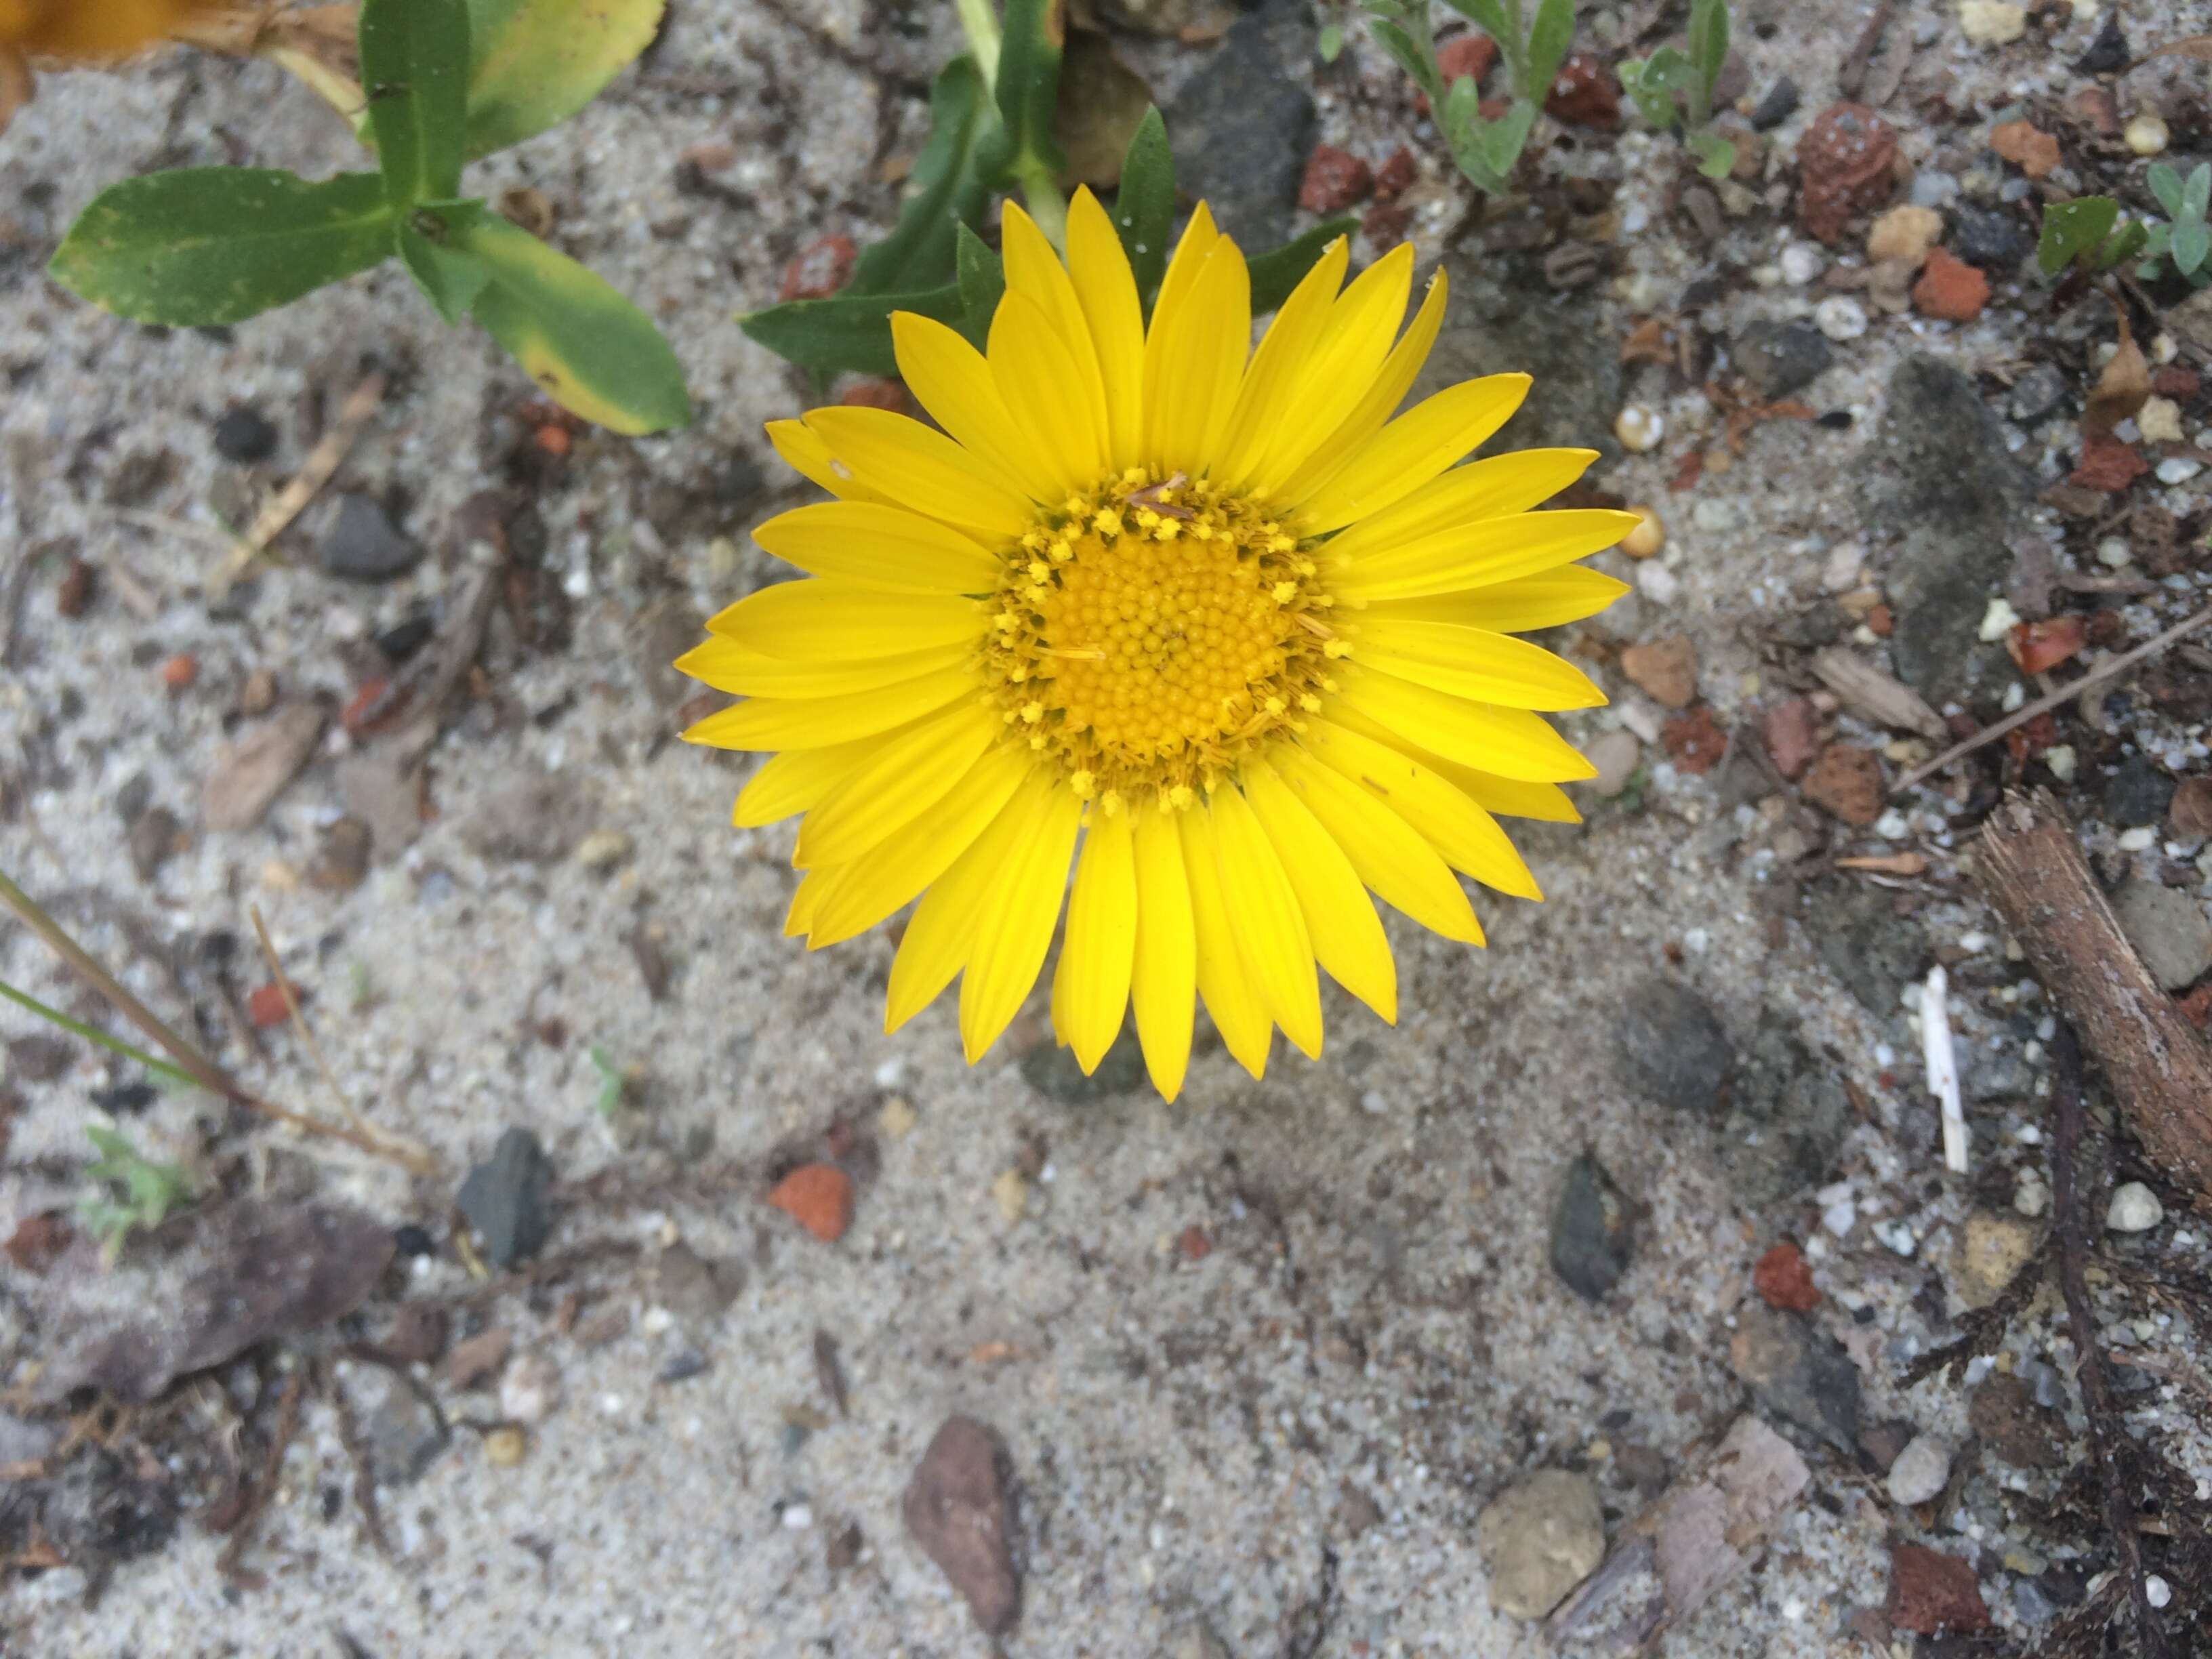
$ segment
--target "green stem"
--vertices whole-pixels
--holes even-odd
[[[1018,176],[1022,187],[1024,203],[1030,216],[1055,250],[1066,252],[1067,204],[1050,168],[1031,158],[1018,165]]]
[[[957,15],[984,80],[994,91],[1001,45],[1000,27],[990,0],[956,0]]]
[[[49,1006],[5,981],[0,980],[0,999],[5,999],[59,1027],[132,1060],[149,1071],[180,1086],[198,1087],[200,1083],[183,1068],[150,1054],[99,1029]]]

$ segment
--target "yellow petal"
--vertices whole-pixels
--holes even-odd
[[[1048,240],[1018,203],[1008,202],[1001,216],[1002,255],[1008,296],[1017,296],[1038,308],[1068,354],[1072,377],[1058,386],[1059,395],[1082,407],[1085,421],[1103,437],[1109,428],[1109,410],[1091,328],[1077,287]]]
[[[1527,512],[1576,481],[1596,458],[1596,452],[1571,448],[1517,451],[1476,460],[1443,474],[1383,512],[1362,518],[1330,543],[1330,550],[1342,558],[1356,559],[1476,524]]]
[[[1233,404],[1250,337],[1249,283],[1243,257],[1231,240],[1218,238],[1191,286],[1188,296],[1170,308],[1164,294],[1157,307],[1146,348],[1145,431],[1149,463],[1162,471],[1201,474],[1213,459],[1215,443]]]
[[[1441,775],[1401,750],[1321,720],[1313,720],[1299,737],[1304,746],[1338,772],[1374,794],[1421,834],[1449,865],[1488,886],[1514,896],[1541,900],[1541,890],[1505,833],[1486,811]]]
[[[1306,534],[1323,533],[1385,508],[1436,477],[1492,435],[1521,404],[1531,383],[1528,375],[1506,373],[1464,382],[1434,394],[1394,420],[1350,453],[1333,472],[1298,491],[1299,520]]]
[[[891,730],[980,690],[975,668],[964,664],[878,690],[806,700],[753,698],[706,717],[682,733],[684,741],[726,749],[768,750],[813,748],[848,742]]]
[[[1254,757],[1243,763],[1238,775],[1251,807],[1274,848],[1299,902],[1317,958],[1334,979],[1387,1022],[1395,1023],[1397,1002],[1395,963],[1381,921],[1352,863],[1324,827],[1265,761]]]
[[[891,497],[862,485],[848,467],[841,471],[826,443],[799,420],[787,419],[766,423],[765,431],[780,458],[818,487],[843,500],[896,506]]]
[[[786,938],[801,937],[809,932],[819,906],[837,884],[839,872],[834,871],[805,872],[795,889],[787,911],[783,932]]]
[[[810,410],[805,421],[833,455],[832,470],[841,465],[866,489],[919,512],[997,537],[1018,538],[1033,520],[1033,506],[949,438],[904,416],[882,410],[842,407]]]
[[[1207,204],[1202,201],[1195,206],[1183,234],[1170,259],[1155,298],[1152,320],[1152,333],[1159,331],[1164,316],[1186,304],[1206,260],[1220,238]]]
[[[1284,425],[1299,421],[1302,413],[1291,397],[1325,327],[1349,258],[1349,239],[1340,238],[1331,244],[1278,311],[1246,370],[1218,446],[1212,477],[1216,483],[1232,489],[1242,486]]]
[[[979,1060],[1010,1024],[1033,988],[1056,929],[1083,808],[1071,790],[1054,790],[1042,817],[1017,847],[989,891],[963,979],[959,1013],[964,1054],[970,1065]]]
[[[1453,696],[1519,708],[1554,711],[1600,706],[1607,699],[1583,672],[1552,652],[1510,635],[1444,622],[1361,615],[1346,627],[1355,660],[1365,665]]]
[[[881,922],[920,896],[971,846],[1000,813],[1021,782],[1035,770],[1035,757],[1029,750],[1007,746],[986,754],[940,800],[894,841],[840,868],[841,881],[817,908],[811,930],[810,948],[817,949],[853,938]]]
[[[975,647],[969,642],[849,660],[799,660],[768,655],[724,638],[711,637],[676,660],[673,665],[681,672],[716,690],[737,696],[802,699],[871,691],[969,660]]]
[[[1375,797],[1296,747],[1287,745],[1270,756],[1283,781],[1341,848],[1362,881],[1381,898],[1431,931],[1461,942],[1480,945],[1484,937],[1466,895],[1439,854],[1415,830]]]
[[[1026,296],[1010,291],[1000,304],[990,328],[988,359],[992,374],[1011,417],[1034,437],[1038,452],[1048,459],[1055,496],[1095,485],[1105,470],[1107,445],[1103,392],[1093,401],[1085,384],[1085,373],[1041,308]],[[1096,381],[1094,364],[1086,372]]]
[[[1129,999],[1138,922],[1138,896],[1131,815],[1126,811],[1110,815],[1092,807],[1069,902],[1067,923],[1054,986],[1054,1029],[1087,1075],[1093,1073],[1120,1030]]]
[[[793,861],[797,867],[843,864],[861,856],[930,810],[950,791],[1005,727],[998,714],[987,705],[963,702],[897,735],[878,740],[876,753],[843,778],[808,812],[799,834]]]
[[[911,916],[893,963],[887,992],[885,1031],[895,1031],[936,998],[968,963],[984,905],[1013,857],[1041,826],[1055,790],[1042,773],[1032,772],[983,830],[925,892]]]
[[[1213,791],[1205,809],[1212,817],[1224,908],[1249,977],[1270,1013],[1296,1048],[1311,1058],[1318,1057],[1324,1037],[1314,951],[1299,899],[1269,838],[1243,795],[1232,785],[1225,784]]]
[[[754,529],[753,538],[763,550],[813,575],[840,579],[908,593],[981,595],[995,592],[1004,569],[1000,560],[972,538],[937,520],[899,508],[872,503],[837,501],[805,506],[775,516]]]
[[[1112,468],[1120,471],[1139,459],[1143,395],[1144,333],[1139,299],[1128,261],[1107,212],[1086,186],[1079,189],[1070,204],[1067,226],[1068,270],[1095,349],[1106,404]]]
[[[1347,703],[1407,741],[1452,761],[1503,776],[1538,782],[1570,781],[1595,775],[1595,769],[1535,713],[1464,700],[1389,675],[1352,668],[1340,675],[1340,696]]]
[[[1218,840],[1210,811],[1202,805],[1176,814],[1191,902],[1196,952],[1196,986],[1231,1054],[1256,1079],[1263,1076],[1273,1033],[1270,1014],[1247,969],[1238,946],[1237,924],[1230,913],[1221,883]]]
[[[1295,476],[1325,478],[1347,455],[1372,438],[1404,398],[1429,352],[1440,326],[1448,284],[1441,270],[1432,277],[1427,296],[1412,324],[1394,347],[1390,343],[1404,314],[1413,266],[1413,246],[1401,244],[1352,283],[1334,310],[1330,328],[1297,394],[1301,419],[1286,423],[1261,472],[1267,489],[1277,490]]]
[[[1031,428],[1010,414],[987,359],[965,338],[941,323],[908,313],[893,313],[891,318],[895,351],[902,378],[923,408],[970,455],[1002,476],[1003,482],[1039,501],[1056,501],[1061,490]]]
[[[1190,894],[1175,815],[1150,808],[1135,816],[1132,834],[1138,908],[1132,985],[1133,1014],[1150,1077],[1164,1100],[1176,1099],[1186,1075],[1192,1039],[1196,989],[1194,929]]]
[[[1509,779],[1449,762],[1406,740],[1340,700],[1329,708],[1329,722],[1407,754],[1446,779],[1490,813],[1572,824],[1583,821],[1568,794],[1555,784]]]
[[[1629,585],[1596,570],[1570,564],[1553,570],[1483,587],[1413,599],[1377,602],[1358,613],[1363,623],[1388,617],[1450,623],[1504,633],[1532,631],[1564,625],[1599,613],[1631,589]]]
[[[771,585],[726,607],[707,623],[710,634],[753,652],[796,661],[852,659],[963,644],[980,645],[988,625],[988,616],[975,600],[960,596],[899,593],[839,578],[813,578]]]
[[[1631,514],[1594,508],[1519,514],[1468,524],[1384,550],[1339,554],[1331,584],[1340,597],[1358,599],[1407,599],[1485,586],[1551,569],[1610,546],[1638,521]]]
[[[732,824],[739,828],[761,827],[810,809],[874,750],[881,739],[871,737],[851,743],[772,755],[763,762],[738,796],[732,812]]]

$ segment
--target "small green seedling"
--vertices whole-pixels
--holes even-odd
[[[2122,218],[2119,203],[2111,197],[2084,197],[2050,206],[2045,211],[2037,251],[2038,267],[2045,276],[2056,276],[2073,267],[2092,274],[2106,270],[2142,252],[2149,243],[2149,229],[2142,221]]]
[[[101,1188],[81,1199],[76,1208],[82,1221],[100,1243],[102,1259],[112,1266],[131,1231],[155,1230],[175,1209],[190,1201],[192,1195],[190,1181],[180,1167],[145,1158],[124,1133],[88,1125],[86,1133],[100,1156],[87,1167],[86,1175]]]
[[[2158,161],[2148,168],[2147,183],[2172,222],[2148,227],[2143,241],[2144,276],[2155,276],[2158,261],[2169,261],[2175,273],[2200,289],[2212,280],[2207,260],[2212,258],[2212,227],[2207,224],[2207,207],[2212,207],[2212,163],[2199,163],[2185,179],[2173,166]]]
[[[1729,49],[1730,21],[1727,0],[1692,0],[1686,51],[1664,46],[1644,60],[1625,59],[1616,68],[1623,89],[1656,129],[1680,131],[1686,147],[1698,158],[1699,171],[1709,179],[1725,178],[1735,163],[1735,146],[1729,140],[1705,129],[1714,112],[1715,88]]]
[[[588,1049],[588,1057],[601,1079],[594,1108],[601,1118],[611,1121],[623,1104],[628,1082],[627,1075],[613,1060],[610,1053],[603,1045],[594,1043]]]
[[[600,278],[460,191],[464,165],[574,115],[653,38],[665,0],[363,0],[358,15],[358,83],[324,69],[301,77],[355,120],[358,135],[376,151],[380,170],[312,181],[284,170],[218,167],[176,169],[126,180],[100,193],[76,220],[52,262],[56,280],[90,302],[136,322],[175,326],[232,325],[398,257],[448,324],[472,314],[556,404],[625,434],[659,431],[689,423],[690,405],[675,353],[646,316]]]
[[[1364,0],[1372,30],[1382,46],[1426,94],[1455,165],[1472,183],[1491,195],[1504,192],[1572,39],[1573,0],[1539,0],[1534,15],[1524,22],[1522,0],[1449,0],[1454,8],[1478,25],[1495,41],[1505,63],[1512,94],[1507,112],[1493,121],[1480,113],[1480,94],[1473,78],[1462,76],[1446,85],[1439,65],[1428,0]]]

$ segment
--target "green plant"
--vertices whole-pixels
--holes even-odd
[[[1705,176],[1716,179],[1726,176],[1735,163],[1735,146],[1728,139],[1706,129],[1713,115],[1716,85],[1729,49],[1730,21],[1728,0],[1692,0],[1686,52],[1670,46],[1659,48],[1647,58],[1622,60],[1616,68],[1623,88],[1648,121],[1660,131],[1679,130]]]
[[[112,1264],[131,1231],[153,1230],[193,1196],[189,1179],[179,1167],[148,1159],[119,1132],[88,1125],[86,1133],[100,1156],[87,1166],[86,1175],[100,1189],[79,1200],[77,1212],[89,1231],[100,1241],[103,1258]],[[112,1194],[119,1188],[120,1200]]]
[[[2212,258],[2212,226],[2208,226],[2206,214],[2212,203],[2212,163],[2199,163],[2185,179],[2169,163],[2155,162],[2148,169],[2147,183],[2172,222],[2148,226],[2142,246],[2147,276],[2155,274],[2154,266],[2161,259],[2170,262],[2175,273],[2200,289],[2212,280],[2207,260]]]
[[[52,274],[79,296],[133,321],[178,326],[233,324],[397,258],[448,324],[472,314],[557,404],[613,430],[636,434],[685,425],[691,412],[679,364],[653,323],[605,282],[460,191],[465,164],[558,124],[587,103],[653,38],[664,0],[363,0],[357,21],[358,81],[325,63],[287,64],[355,122],[357,134],[376,151],[380,170],[311,181],[276,168],[196,167],[157,173],[112,185],[82,212],[54,257]]]
[[[2106,271],[2142,252],[2149,242],[2150,229],[2142,220],[2122,219],[2119,202],[2110,197],[2081,197],[2046,208],[2036,251],[2039,268],[2047,276],[2054,276],[2075,265],[2089,273]]]
[[[588,1056],[600,1079],[594,1109],[603,1119],[612,1119],[622,1106],[628,1085],[627,1073],[614,1062],[609,1051],[602,1045],[595,1043],[589,1048]]]
[[[1573,0],[1540,0],[1524,27],[1523,0],[1449,0],[1454,8],[1481,27],[1496,43],[1507,67],[1512,97],[1505,114],[1493,120],[1480,114],[1480,94],[1474,79],[1462,76],[1446,86],[1438,61],[1428,0],[1364,0],[1376,39],[1425,93],[1455,165],[1470,181],[1489,194],[1504,191],[1570,44],[1573,29]]]
[[[746,335],[817,378],[844,372],[886,376],[897,374],[890,318],[894,312],[916,313],[951,327],[982,348],[1005,285],[1000,254],[981,236],[992,203],[1018,191],[1032,217],[1056,246],[1064,241],[1066,203],[1057,182],[1061,161],[1050,135],[1059,87],[1060,54],[1053,0],[1006,0],[1003,32],[987,0],[957,0],[972,51],[947,64],[933,85],[931,132],[913,170],[908,194],[890,234],[860,253],[847,286],[830,297],[787,301],[738,316]],[[1147,315],[1165,265],[1175,204],[1174,167],[1165,129],[1157,110],[1149,110],[1133,134],[1123,161],[1112,216],[1133,260]],[[1330,222],[1249,262],[1255,315],[1278,306],[1332,241],[1357,226],[1348,218]]]

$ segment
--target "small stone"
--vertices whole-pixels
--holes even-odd
[[[2126,1233],[2140,1233],[2157,1228],[2166,1218],[2161,1200],[2143,1183],[2131,1181],[2114,1190],[2108,1205],[2106,1224],[2112,1231]]]
[[[1730,1367],[1753,1389],[1763,1408],[1850,1453],[1857,1440],[1861,1388],[1857,1369],[1842,1346],[1801,1316],[1769,1309],[1762,1303],[1746,1303],[1729,1346]]]
[[[1596,770],[1590,782],[1594,792],[1602,799],[1615,799],[1626,790],[1640,762],[1641,748],[1634,733],[1619,727],[1601,734],[1591,742],[1584,752],[1585,757]]]
[[[2158,983],[2167,990],[2184,990],[2212,968],[2212,921],[2207,921],[2203,903],[2185,891],[2136,877],[2124,884],[2114,901],[2113,910],[2121,927]]]
[[[464,1390],[475,1388],[497,1373],[505,1363],[513,1346],[513,1332],[503,1327],[494,1326],[455,1345],[447,1358],[443,1376],[450,1387]]]
[[[785,1176],[768,1194],[768,1203],[790,1215],[823,1243],[836,1243],[851,1225],[855,1195],[851,1178],[834,1164],[815,1164],[801,1166]]]
[[[1850,218],[1880,206],[1895,189],[1896,133],[1887,122],[1866,105],[1846,101],[1831,106],[1811,122],[1798,145],[1801,185],[1798,206],[1801,222],[1808,232],[1831,247],[1841,242]]]
[[[655,1263],[651,1292],[654,1304],[696,1329],[705,1328],[728,1310],[744,1285],[744,1266],[734,1259],[702,1257],[686,1243],[680,1242],[668,1246]]]
[[[589,833],[577,845],[573,855],[576,863],[592,872],[605,872],[629,859],[634,849],[634,841],[627,832],[614,829],[600,829]]]
[[[1893,1628],[1929,1635],[1944,1632],[1974,1632],[1989,1628],[1990,1620],[1972,1567],[1963,1560],[1918,1545],[1899,1544],[1893,1553],[1886,1612]],[[1991,8],[2019,13],[2019,7]]]
[[[1890,1466],[1885,1482],[1892,1501],[1904,1507],[1930,1502],[1942,1493],[1950,1476],[1952,1450],[1944,1442],[1925,1433],[1912,1437]]]
[[[1818,715],[1814,705],[1808,698],[1800,697],[1788,699],[1769,709],[1764,718],[1764,732],[1770,757],[1784,777],[1794,780],[1802,774],[1818,751]]]
[[[2065,376],[2056,368],[2044,363],[2028,370],[2015,382],[2007,400],[2007,410],[2013,419],[2024,424],[2033,423],[2057,411],[2068,398],[2069,387]]]
[[[2109,433],[2087,433],[2083,435],[2078,462],[2066,482],[2078,488],[2111,493],[2124,492],[2138,478],[2151,470],[2151,464],[2142,457],[2133,446]]]
[[[803,249],[787,264],[781,277],[778,297],[781,301],[825,298],[842,289],[851,278],[859,252],[851,238],[834,234],[820,237]]]
[[[1627,510],[1638,516],[1639,521],[1619,544],[1620,551],[1629,558],[1640,561],[1653,557],[1662,550],[1666,542],[1666,527],[1656,509],[1649,505],[1632,505]]]
[[[1842,295],[1836,295],[1822,301],[1814,310],[1814,322],[1821,333],[1831,340],[1843,342],[1856,339],[1866,333],[1869,324],[1864,309],[1856,301]]]
[[[1478,1517],[1474,1537],[1489,1568],[1491,1603],[1497,1611],[1515,1618],[1532,1620],[1546,1617],[1576,1585],[1596,1570],[1604,1557],[1604,1519],[1597,1486],[1588,1476],[1564,1470],[1540,1470],[1498,1494]]]
[[[2018,167],[2029,179],[2046,178],[2060,163],[2061,151],[2056,137],[2025,120],[2016,120],[1996,126],[1990,134],[1990,147],[2001,158]]]
[[[2154,470],[2154,475],[2160,483],[2172,485],[2186,483],[2196,477],[2203,469],[2203,463],[2191,456],[2168,456],[2159,461]]]
[[[1748,118],[1755,131],[1766,132],[1779,125],[1797,110],[1802,100],[1801,90],[1792,78],[1784,75],[1762,96]]]
[[[1753,1286],[1760,1297],[1771,1307],[1791,1312],[1809,1313],[1822,1299],[1802,1252],[1795,1243],[1785,1241],[1771,1247],[1753,1267]]]
[[[1661,741],[1676,768],[1687,774],[1699,776],[1713,769],[1727,750],[1728,736],[1715,719],[1710,706],[1700,705],[1686,714],[1665,723],[1661,728]]]
[[[511,1468],[519,1466],[523,1461],[527,1450],[527,1435],[523,1428],[511,1425],[503,1425],[488,1431],[482,1438],[485,1459],[493,1468]]]
[[[1968,1401],[1968,1425],[2000,1460],[2017,1468],[2060,1468],[2069,1461],[2057,1418],[2037,1401],[2032,1384],[2017,1374],[1996,1373],[1982,1381]]]
[[[536,1136],[526,1128],[510,1127],[501,1136],[491,1158],[471,1169],[456,1198],[459,1210],[480,1240],[488,1262],[501,1270],[537,1254],[550,1234],[552,1167]]]
[[[2008,0],[1960,0],[1959,15],[1960,25],[1967,40],[1977,46],[1995,46],[2018,41],[2026,33],[2026,7]]]
[[[2012,214],[2001,209],[1965,205],[1955,213],[1948,244],[1958,256],[1972,264],[2004,275],[2014,271],[2034,247],[2032,236]]]
[[[1866,242],[1867,257],[1873,262],[1898,261],[1907,263],[1916,269],[1926,259],[1931,248],[1943,236],[1943,216],[1932,208],[1906,204],[1888,210],[1874,219]]]
[[[1417,175],[1416,163],[1409,147],[1400,145],[1375,172],[1374,188],[1377,202],[1388,203],[1394,201],[1413,185]]]
[[[420,1479],[450,1440],[449,1430],[439,1409],[404,1378],[381,1370],[373,1372],[369,1387],[375,1391],[366,1415],[363,1435],[368,1462],[377,1480],[390,1488],[407,1486]]]
[[[2035,1254],[2040,1231],[2024,1218],[1978,1211],[1966,1218],[1951,1267],[1951,1285],[1965,1307],[1974,1311],[1990,1306]]]
[[[999,1635],[1011,1627],[1018,1613],[1020,1585],[1012,1555],[1012,1509],[1007,1485],[1006,1453],[996,1434],[975,1419],[959,1415],[948,1419],[934,1435],[905,1491],[901,1508],[908,1533],[969,1603],[978,1624],[988,1634]]]
[[[694,1349],[684,1349],[672,1356],[656,1374],[656,1381],[665,1385],[684,1382],[706,1373],[709,1363],[703,1354]]]
[[[532,1425],[545,1419],[558,1405],[562,1394],[559,1371],[552,1361],[544,1354],[525,1354],[508,1367],[500,1383],[499,1400],[501,1415],[511,1422]]]
[[[991,1194],[1003,1219],[1009,1226],[1018,1223],[1025,1216],[1030,1183],[1018,1170],[1008,1169],[1000,1172],[992,1183]]]
[[[306,871],[306,881],[317,890],[330,892],[348,892],[358,888],[365,878],[372,848],[373,835],[369,826],[362,819],[349,816],[334,820],[320,831],[318,852]]]
[[[2156,443],[2180,443],[2185,441],[2179,405],[2170,398],[2154,396],[2146,399],[2135,416],[2142,441]]]
[[[1629,647],[1621,652],[1620,660],[1622,672],[1642,690],[1668,708],[1683,709],[1696,700],[1698,661],[1695,646],[1686,635],[1675,635]]]
[[[218,454],[227,460],[243,465],[267,460],[275,453],[279,435],[276,428],[251,406],[240,405],[232,407],[214,423],[213,441]]]
[[[399,531],[380,501],[368,495],[349,494],[339,497],[336,516],[320,544],[319,560],[325,574],[344,580],[367,583],[386,582],[410,572],[423,557],[424,549]]]
[[[1735,1060],[1734,1048],[1711,1010],[1692,992],[1670,981],[1655,977],[1644,980],[1622,1000],[1614,1032],[1615,1053],[1626,1080],[1651,1098],[1678,1111],[1717,1113],[1720,1090]]]
[[[1592,1302],[1599,1301],[1618,1283],[1630,1264],[1633,1242],[1633,1218],[1628,1200],[1595,1158],[1584,1153],[1571,1163],[1552,1217],[1549,1256],[1555,1273],[1577,1294]]]
[[[175,814],[165,807],[157,805],[149,807],[131,820],[125,837],[132,867],[141,881],[151,884],[157,877],[161,867],[178,849],[183,827]]]
[[[2154,825],[2166,816],[2177,793],[2176,780],[2140,753],[2124,758],[2105,790],[2105,811],[2112,822],[2125,827]]]
[[[1923,273],[1912,290],[1913,303],[1923,314],[1936,319],[1962,322],[1978,315],[1989,300],[1990,289],[1987,276],[1978,268],[1962,261],[1941,247],[1931,250]]]
[[[1085,1075],[1072,1049],[1056,1043],[1041,1043],[1022,1056],[1018,1068],[1025,1081],[1040,1093],[1066,1105],[1085,1105],[1131,1093],[1145,1084],[1146,1073],[1141,1045],[1133,1024],[1122,1029],[1091,1073]]]
[[[1318,144],[1309,156],[1297,198],[1301,209],[1326,215],[1346,210],[1367,196],[1373,186],[1373,175],[1367,162],[1334,145]]]
[[[202,814],[210,829],[235,832],[252,827],[310,758],[328,718],[320,703],[300,702],[279,711],[247,732],[223,753],[208,776],[203,794]]]
[[[1887,796],[1879,757],[1874,751],[1835,743],[1824,749],[1803,778],[1801,787],[1806,798],[1844,823],[1863,827],[1874,823],[1881,815]]]
[[[1830,366],[1833,360],[1828,343],[1817,327],[1802,320],[1783,322],[1756,322],[1742,329],[1731,346],[1731,354],[1739,369],[1761,398],[1770,401],[1789,398],[1806,387]]]
[[[1619,79],[1607,58],[1595,52],[1576,51],[1563,59],[1545,101],[1545,111],[1557,120],[1604,131],[1617,131],[1621,125]]]
[[[2174,791],[2168,808],[2167,823],[2176,836],[2189,838],[2212,836],[2212,775],[2199,774],[2181,781]]]
[[[2145,112],[2133,117],[2125,125],[2123,134],[2124,141],[2130,150],[2137,155],[2148,156],[2160,154],[2166,149],[2170,136],[2167,124],[2155,113]]]
[[[1632,453],[1646,453],[1659,445],[1664,434],[1664,419],[1656,411],[1644,405],[1630,404],[1621,410],[1614,423],[1615,435],[1625,448]]]
[[[902,1139],[919,1124],[919,1115],[913,1105],[902,1096],[893,1095],[884,1101],[878,1114],[878,1126],[886,1139],[895,1140]]]

